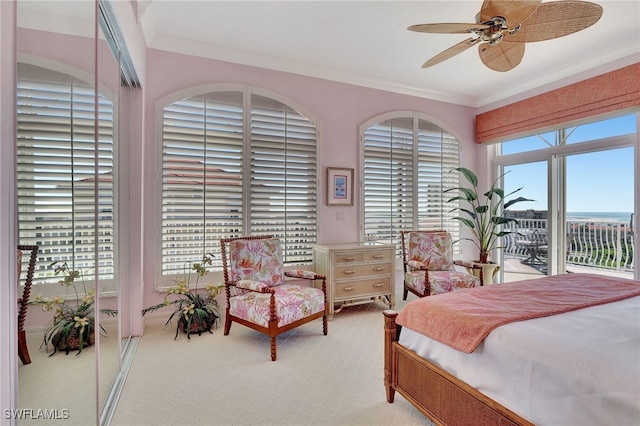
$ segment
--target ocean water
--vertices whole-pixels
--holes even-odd
[[[629,223],[631,219],[631,212],[566,212],[567,220],[581,220],[599,222],[614,222]]]

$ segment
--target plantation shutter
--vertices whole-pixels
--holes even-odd
[[[103,96],[99,95],[99,135],[98,194],[95,193],[95,95],[93,87],[69,76],[30,65],[19,64],[17,91],[17,168],[19,244],[39,245],[39,267],[34,278],[35,283],[57,282],[60,277],[53,277],[53,270],[47,266],[54,261],[67,261],[71,269],[92,270],[95,266],[95,239],[98,238],[100,280],[113,279],[114,251],[113,126],[113,104]],[[94,221],[95,197],[98,197],[99,219],[97,234]]]
[[[214,253],[214,267],[221,268],[219,240],[223,238],[262,234],[272,234],[282,239],[284,261],[288,263],[308,263],[312,261],[311,245],[316,242],[317,230],[316,204],[317,156],[315,124],[283,103],[267,97],[252,94],[245,104],[243,91],[215,92],[174,102],[163,109],[162,268],[163,275],[179,274],[205,253]]]
[[[443,189],[457,186],[457,176],[448,172],[459,165],[459,144],[457,140],[429,121],[413,117],[396,117],[373,125],[364,130],[363,140],[364,146],[364,235],[374,234],[378,241],[394,243],[400,252],[400,232],[404,230],[427,229],[447,229],[456,240],[459,234],[458,222],[447,220],[454,215],[447,212],[453,207],[446,204],[446,194],[442,194]]]
[[[459,166],[459,142],[452,136],[443,131],[440,127],[425,120],[419,120],[418,134],[418,221],[420,229],[444,229],[452,234],[453,242],[459,239],[459,223],[450,219],[458,214],[449,212],[455,206],[447,203],[446,201],[456,195],[452,193],[443,194],[444,190],[458,186],[458,173],[449,173],[449,171]],[[455,244],[454,253],[459,253],[459,245]]]
[[[285,263],[307,263],[312,261],[312,245],[316,242],[317,228],[317,213],[316,132],[315,125],[305,117],[280,102],[258,95],[251,95],[251,124],[250,137],[251,153],[250,168],[251,172],[250,207],[251,213],[250,230],[251,234],[273,234],[283,240],[283,259]]]
[[[162,244],[162,275],[182,273],[185,267],[200,259],[204,253],[218,254],[214,260],[217,266],[221,265],[219,253],[219,239],[243,235],[242,173],[243,129],[242,92],[220,92],[174,102],[164,108],[163,117]]]
[[[415,203],[413,192],[414,188],[414,159],[413,126],[411,118],[397,118],[374,125],[364,131],[364,202],[365,218],[364,231],[366,235],[374,234],[380,242],[399,243],[401,230],[415,229],[413,214]]]

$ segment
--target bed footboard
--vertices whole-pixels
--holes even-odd
[[[427,417],[438,425],[469,425],[482,426],[515,425],[529,426],[533,424],[519,416],[444,370],[417,355],[397,342],[402,328],[395,322],[397,312],[390,310],[383,311],[385,336],[384,363],[384,383],[388,403],[393,403],[396,391]]]

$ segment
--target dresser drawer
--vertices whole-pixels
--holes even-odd
[[[334,270],[335,280],[348,279],[367,276],[385,275],[390,274],[390,264],[388,263],[377,263],[365,264],[340,266],[336,266]]]
[[[345,264],[358,263],[362,262],[364,258],[364,253],[360,252],[335,252],[334,255],[334,264],[337,265]]]
[[[389,250],[385,250],[381,251],[370,251],[364,253],[364,261],[366,262],[385,261],[390,261],[393,254],[394,253]]]
[[[380,278],[371,278],[367,279],[336,283],[335,292],[335,298],[338,299],[362,297],[368,295],[385,294],[391,291],[391,277],[382,277]]]

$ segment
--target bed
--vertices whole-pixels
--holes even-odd
[[[587,274],[569,274],[466,290],[410,301],[400,313],[390,310],[384,311],[385,327],[384,383],[388,402],[392,404],[396,391],[435,423],[441,425],[582,425],[591,424],[640,425],[640,281]]]

